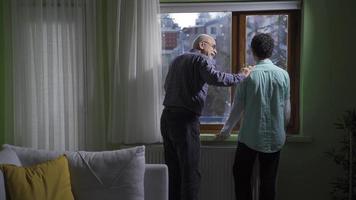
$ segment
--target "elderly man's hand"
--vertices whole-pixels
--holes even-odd
[[[246,66],[248,67],[244,67],[241,69],[241,73],[246,77],[249,76],[252,70],[255,66]]]

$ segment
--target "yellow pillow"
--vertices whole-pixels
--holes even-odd
[[[74,198],[71,189],[70,177],[67,158],[63,155],[54,160],[50,160],[46,162],[36,165],[28,167],[19,167],[14,165],[6,164],[0,165],[0,169],[3,171],[4,175],[7,194],[7,198],[13,200],[74,200]]]

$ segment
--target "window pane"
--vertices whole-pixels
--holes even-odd
[[[161,14],[162,46],[162,53],[163,71],[162,69],[163,84],[167,74],[169,63],[177,56],[191,49],[193,40],[195,39],[197,35],[203,33],[211,35],[216,39],[217,49],[218,52],[215,58],[216,59],[217,69],[226,72],[231,72],[230,56],[231,52],[231,12],[209,12],[205,13],[171,13]],[[205,106],[201,118],[201,124],[208,124],[223,123],[229,110],[231,97],[230,90],[227,88],[209,86],[208,94]]]
[[[282,68],[287,69],[288,57],[287,58],[288,42],[288,15],[250,15],[246,17],[246,39],[247,37],[246,46],[246,58],[245,62],[250,65],[255,63],[252,54],[250,46],[251,41],[253,37],[256,33],[270,33],[273,38],[275,42],[275,47],[271,59],[273,63]]]

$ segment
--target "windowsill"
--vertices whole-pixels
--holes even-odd
[[[208,145],[217,146],[222,146],[227,147],[231,146],[235,147],[237,143],[237,134],[234,134],[225,140],[221,141],[215,139],[215,134],[211,133],[201,133],[200,136],[200,140],[202,145],[205,146],[210,146]],[[286,143],[311,143],[313,140],[313,138],[309,136],[295,135],[287,134],[287,139]],[[130,147],[140,145],[162,145],[161,141],[160,143],[146,144],[141,144],[143,143],[137,144],[111,144],[109,149],[118,149],[126,147]]]
[[[237,134],[234,134],[225,140],[221,141],[216,140],[215,138],[215,134],[207,134],[201,133],[200,136],[201,144],[204,145],[236,145],[237,138]],[[295,135],[287,134],[286,143],[311,143],[313,140],[313,138],[309,136]]]
[[[237,140],[237,134],[234,134],[232,135],[228,138],[224,140],[220,141],[215,139],[215,134],[207,134],[201,133],[200,136],[200,140],[202,145],[235,145]]]

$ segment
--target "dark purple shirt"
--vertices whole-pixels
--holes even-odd
[[[177,57],[171,62],[164,86],[165,92],[166,92],[163,104],[166,107],[178,107],[188,109],[200,116],[207,96],[208,85],[221,86],[230,86],[235,85],[242,81],[245,77],[243,74],[233,74],[217,71],[215,65],[215,61],[204,54],[201,54],[199,50],[193,49],[188,52]]]

